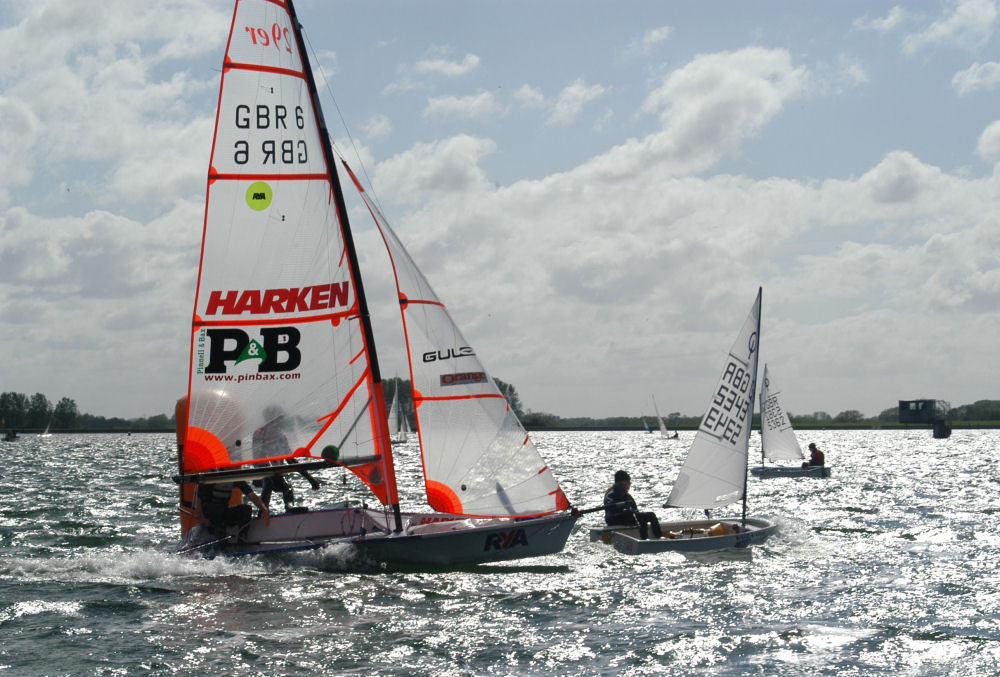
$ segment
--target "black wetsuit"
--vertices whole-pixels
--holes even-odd
[[[238,489],[245,495],[252,493],[250,485],[246,482],[224,482],[212,484],[199,484],[197,493],[202,514],[209,520],[211,527],[215,533],[224,534],[227,527],[233,526],[242,527],[252,519],[252,507],[246,503],[234,506],[229,505],[230,495],[234,489]]]
[[[662,538],[662,532],[658,519],[653,512],[639,512],[635,501],[624,487],[617,483],[604,495],[605,515],[605,521],[607,525],[639,526],[640,539],[647,540],[649,527],[651,527],[655,538]],[[619,503],[624,503],[624,505],[614,505]]]

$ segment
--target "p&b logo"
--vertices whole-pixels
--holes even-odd
[[[299,330],[293,327],[264,327],[260,330],[260,339],[253,338],[245,331],[233,328],[207,329],[209,359],[204,371],[208,374],[226,374],[228,364],[235,365],[248,360],[259,360],[257,372],[283,372],[295,370],[301,362],[301,353],[298,347],[301,337]]]

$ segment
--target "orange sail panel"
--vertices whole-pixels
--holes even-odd
[[[346,252],[347,220],[338,214],[335,188],[324,152],[321,120],[304,66],[303,52],[284,2],[272,0],[239,0],[236,5],[224,62],[209,173],[200,266],[192,327],[188,415],[182,472],[190,473],[303,456],[331,459],[355,469],[383,501],[396,497],[386,427],[378,425],[382,404],[381,385],[373,379],[371,354],[359,316],[358,286]]]
[[[553,475],[508,404],[418,267],[349,168],[344,165],[378,225],[393,263],[408,352],[428,504],[439,511],[484,517],[526,516],[545,514],[569,507]]]

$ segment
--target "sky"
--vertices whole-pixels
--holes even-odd
[[[905,399],[929,397],[961,404],[1000,397],[1000,45],[997,1],[839,2],[478,1],[298,0],[297,5],[336,147],[369,184],[390,221],[492,376],[514,384],[526,409],[566,416],[649,416],[654,394],[661,413],[703,414],[727,352],[762,286],[761,358],[792,414],[857,410],[871,417]],[[190,329],[219,79],[234,3],[208,0],[0,0],[0,350],[0,390],[72,398],[82,413],[130,418],[167,413],[186,390]],[[355,196],[347,196],[384,376],[408,377],[390,271],[378,233]]]

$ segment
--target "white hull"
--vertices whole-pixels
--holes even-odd
[[[756,518],[747,518],[745,530],[734,531],[741,523],[739,518],[709,519],[660,523],[664,537],[659,539],[652,538],[645,540],[640,540],[637,527],[611,527],[591,530],[591,540],[609,542],[620,552],[631,555],[665,552],[697,553],[731,549],[743,549],[763,542],[777,530],[777,525],[767,520]]]
[[[442,513],[402,513],[403,531],[397,534],[392,531],[392,517],[379,510],[351,507],[273,515],[269,525],[254,519],[247,530],[245,543],[235,543],[233,538],[219,538],[205,535],[197,542],[198,535],[182,544],[180,551],[206,557],[225,556],[229,557],[315,549],[338,544],[353,545],[361,558],[388,564],[417,564],[456,565],[508,560],[551,554],[562,550],[577,518],[567,513],[519,520],[509,518],[477,519]]]
[[[831,468],[824,466],[813,466],[808,468],[776,466],[758,466],[750,469],[751,474],[757,477],[763,478],[782,477],[813,477],[826,478],[831,476]]]

